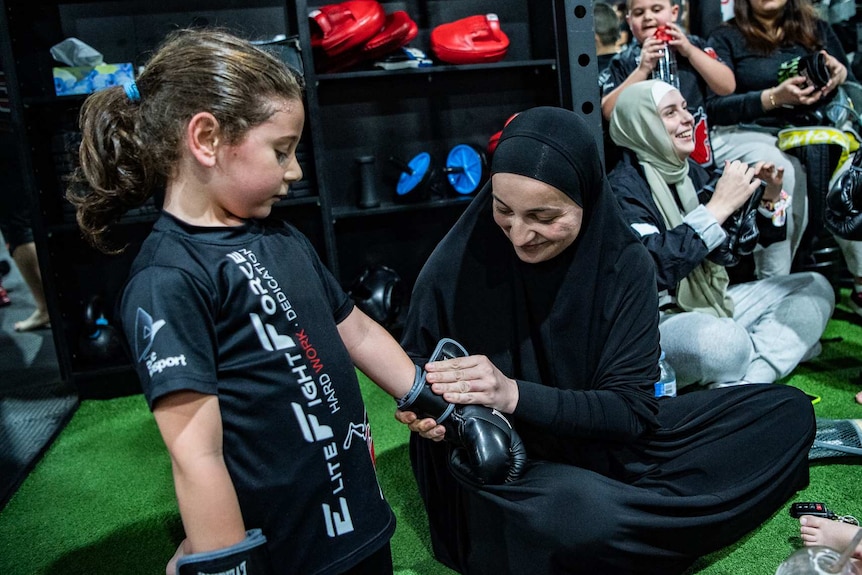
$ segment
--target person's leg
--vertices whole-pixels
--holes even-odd
[[[14,329],[19,332],[48,327],[50,322],[41,276],[35,244],[31,241],[13,248],[12,256],[22,276],[30,289],[36,308],[34,312],[26,319],[15,323]]]
[[[11,270],[11,267],[7,259],[2,259],[0,262],[0,307],[4,307],[10,305],[12,303],[5,288],[3,287],[2,282],[4,276],[9,274]],[[8,233],[7,218],[3,210],[0,208],[0,245],[6,245],[5,235]]]
[[[807,222],[806,184],[804,171],[799,161],[779,150],[776,145],[776,137],[769,133],[740,129],[733,127],[719,127],[712,133],[711,140],[717,166],[722,167],[725,161],[739,160],[751,164],[761,161],[771,162],[784,169],[783,187],[792,198],[787,226],[787,240],[775,243],[767,247],[757,246],[753,254],[757,277],[762,278],[789,274],[791,268],[792,260],[799,245]]]
[[[743,378],[750,382],[769,383],[788,375],[818,342],[834,309],[834,291],[826,278],[816,272],[805,272],[784,276],[779,276],[732,286],[728,291],[735,304],[734,319],[747,329],[755,350],[755,355]]]
[[[859,315],[862,315],[862,241],[853,241],[834,236],[835,240],[842,252],[848,271],[854,278],[854,284],[851,292],[850,303],[851,308]]]
[[[667,359],[676,372],[678,389],[693,384],[736,383],[742,379],[754,353],[754,348],[746,330],[731,318],[717,318],[705,313],[695,312],[663,314],[660,320],[661,348],[665,351]]]
[[[800,534],[805,546],[825,546],[836,550],[840,552],[846,549],[858,530],[860,526],[821,517],[809,516],[801,516],[800,521]],[[862,544],[859,544],[854,552],[853,557],[857,559],[862,559]]]

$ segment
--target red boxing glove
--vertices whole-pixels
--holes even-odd
[[[499,142],[499,140],[502,134],[502,129],[492,135],[489,139],[486,150],[486,153],[489,159],[492,156]],[[508,118],[504,124],[503,129],[519,114],[515,113]]]
[[[418,33],[418,26],[405,11],[401,10],[387,15],[383,29],[370,39],[362,49],[367,58],[375,58],[394,51],[415,39]]]
[[[507,52],[509,45],[509,37],[501,30],[499,19],[496,14],[491,13],[483,15],[476,15],[438,26],[431,31],[431,48],[439,60],[453,64],[464,64],[494,62],[501,60]]]
[[[363,44],[369,40],[383,28],[385,17],[384,8],[375,0],[349,0],[338,4],[326,5],[309,13],[312,47],[322,49],[327,56],[335,56]]]
[[[410,43],[418,34],[418,26],[405,11],[397,11],[386,15],[384,27],[363,45],[334,57],[319,58],[320,69],[327,73],[338,72],[364,61],[377,59],[387,55]]]

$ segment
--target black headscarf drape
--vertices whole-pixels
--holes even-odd
[[[584,121],[571,111],[544,106],[520,113],[504,130],[494,156],[492,170],[529,176],[558,188],[584,208],[583,226],[576,241],[559,256],[539,264],[521,263],[508,239],[492,219],[492,186],[487,184],[432,254],[416,282],[402,344],[417,361],[425,360],[440,337],[451,337],[462,343],[470,353],[487,355],[503,373],[518,380],[522,395],[514,416],[532,456],[576,462],[606,473],[615,464],[595,449],[595,440],[615,443],[631,439],[654,425],[655,401],[651,393],[658,376],[658,310],[653,266],[641,244],[623,221],[604,174],[593,135]],[[578,442],[590,438],[589,454]]]

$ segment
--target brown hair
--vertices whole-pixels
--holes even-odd
[[[823,48],[823,41],[818,36],[817,25],[818,13],[809,0],[787,0],[783,13],[777,22],[778,31],[780,35],[776,36],[767,31],[754,14],[749,0],[734,0],[734,24],[745,38],[749,48],[763,55],[769,54],[783,44],[797,43],[802,45],[811,52]]]
[[[606,46],[613,45],[620,39],[620,22],[619,17],[615,9],[609,4],[600,0],[597,0],[593,5],[594,30],[602,44]]]
[[[86,99],[78,115],[83,140],[79,150],[80,164],[71,177],[66,196],[76,208],[79,227],[90,244],[106,253],[118,253],[107,240],[108,228],[130,209],[141,206],[155,193],[163,191],[180,156],[186,123],[198,112],[207,111],[215,115],[227,143],[238,143],[250,129],[264,122],[276,112],[274,99],[302,99],[302,78],[274,56],[246,41],[224,31],[211,29],[189,29],[172,32],[148,61],[136,82],[140,99],[130,98],[122,85],[94,92]]]

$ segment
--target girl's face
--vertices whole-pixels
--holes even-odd
[[[511,242],[519,259],[527,263],[537,263],[549,260],[558,255],[571,245],[578,236],[582,225],[583,209],[557,188],[543,182],[521,175],[506,173],[497,173],[492,176],[494,220]]]
[[[229,219],[265,218],[269,215],[274,204],[287,195],[290,184],[299,181],[303,175],[295,154],[304,126],[304,110],[301,100],[282,100],[277,102],[277,111],[265,122],[251,129],[238,144],[219,146],[218,157],[218,168],[219,180],[214,199]]]
[[[626,18],[633,35],[639,43],[643,44],[644,40],[654,35],[657,26],[677,21],[679,6],[672,5],[671,0],[631,0],[629,10]]]
[[[754,15],[759,18],[771,19],[780,16],[783,12],[787,4],[787,0],[748,0]]]
[[[673,148],[680,159],[686,159],[695,150],[694,133],[694,121],[693,117],[686,107],[686,102],[678,90],[670,90],[661,100],[658,105],[658,113],[671,139]]]

